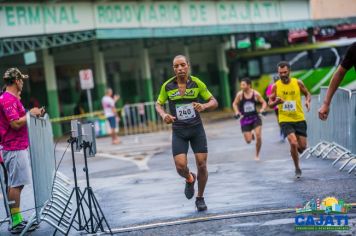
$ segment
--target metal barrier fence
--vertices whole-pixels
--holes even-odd
[[[155,102],[144,102],[142,103],[128,104],[118,110],[120,120],[118,123],[119,129],[118,127],[117,132],[121,135],[127,135],[145,133],[161,131],[165,130],[169,130],[170,126],[164,123],[159,115],[155,109]],[[63,130],[70,130],[70,121],[75,119],[79,120],[83,122],[91,122],[95,124],[96,137],[109,135],[111,131],[109,123],[105,117],[103,111],[94,111],[96,112],[57,118],[50,120],[54,123],[57,123],[61,124]],[[169,110],[167,102],[163,107],[167,111]]]
[[[139,103],[135,104],[125,105],[122,110],[121,117],[123,123],[124,133],[126,135],[143,133],[161,131],[170,129],[170,125],[165,124],[155,109],[155,102],[147,102],[143,103]],[[166,111],[168,111],[168,102],[163,106]]]
[[[30,144],[29,149],[31,160],[32,173],[33,183],[33,189],[34,191],[37,219],[39,219],[40,211],[41,209],[37,206],[43,206],[51,197],[53,181],[55,176],[55,168],[56,170],[55,161],[54,148],[52,130],[51,124],[48,119],[48,114],[43,118],[37,118],[27,113],[27,124]]]
[[[319,95],[313,95],[311,99],[311,105],[310,110],[309,112],[305,112],[305,117],[307,121],[307,128],[308,140],[309,146],[313,146],[320,142],[321,137],[320,126],[320,121],[318,117],[318,110],[320,106],[319,99]]]
[[[350,128],[350,132],[351,152],[356,154],[356,91],[352,91],[351,95],[350,110],[350,124],[351,122]]]
[[[11,223],[10,211],[9,204],[7,197],[7,191],[6,186],[7,186],[5,182],[5,175],[4,171],[7,171],[1,167],[0,168],[0,179],[1,195],[4,205],[5,212],[5,217],[4,219],[0,219],[0,227],[1,225],[1,224],[6,223],[6,222]]]
[[[40,223],[41,219],[45,221],[62,232],[65,232],[66,222],[60,221],[59,220],[63,214],[68,218],[71,218],[71,207],[66,208],[66,204],[70,196],[70,184],[69,179],[62,174],[56,172],[56,168],[52,128],[51,123],[47,114],[42,118],[35,117],[27,113],[27,125],[29,136],[29,150],[31,162],[32,175],[35,206],[35,212],[29,220],[21,235],[24,235],[34,222]]]
[[[322,86],[320,95],[316,96],[312,96],[311,107],[311,111],[306,113],[306,118],[308,125],[308,139],[310,148],[307,149],[302,155],[307,159],[313,156],[324,160],[326,159],[333,160],[332,165],[334,166],[339,163],[342,163],[339,168],[340,172],[348,166],[351,166],[347,173],[351,174],[356,168],[356,91],[351,91],[340,87],[335,93],[330,108],[328,119],[325,121],[321,121],[318,116],[318,110],[322,104],[328,88]]]
[[[317,158],[319,158],[323,160],[333,160],[332,164],[330,165],[335,166],[340,163],[339,171],[343,171],[345,169],[349,166],[348,173],[350,174],[355,170],[356,170],[356,155],[354,154],[349,150],[342,146],[338,144],[333,142],[321,141],[313,147],[311,148],[306,149],[304,153],[301,156],[301,158],[304,157],[308,159],[313,156]],[[356,176],[356,171],[355,173]]]
[[[356,92],[352,92],[348,89],[340,88],[336,91],[331,104],[328,119],[325,121],[321,121],[318,117],[318,110],[322,104],[327,91],[327,87],[322,87],[319,96],[312,96],[311,111],[306,113],[306,118],[308,125],[308,136],[309,146],[313,146],[317,144],[322,140],[323,141],[334,142],[350,150],[354,153],[356,153],[356,134],[355,136],[356,126],[355,112],[356,106]]]

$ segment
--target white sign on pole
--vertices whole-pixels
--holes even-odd
[[[84,70],[80,70],[79,72],[81,89],[87,91],[87,97],[88,101],[89,111],[91,114],[93,111],[92,100],[91,93],[90,89],[93,89],[94,87],[94,83],[92,70],[90,69],[86,69]]]
[[[93,89],[94,87],[94,85],[93,74],[91,69],[84,69],[86,70],[81,70],[79,71],[80,81],[81,88],[82,90]]]

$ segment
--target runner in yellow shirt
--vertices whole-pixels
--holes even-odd
[[[290,150],[295,166],[295,174],[296,178],[300,178],[302,173],[299,163],[299,156],[298,152],[301,153],[306,149],[307,143],[307,126],[304,115],[301,99],[301,92],[306,98],[305,106],[309,113],[310,107],[311,95],[301,80],[294,78],[290,78],[291,65],[285,61],[281,61],[277,66],[280,79],[273,85],[270,97],[269,98],[269,106],[272,108],[277,105],[279,111],[278,120],[284,134],[288,139],[290,146]]]

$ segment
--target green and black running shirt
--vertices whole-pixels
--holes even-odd
[[[191,75],[188,79],[184,96],[181,96],[178,90],[178,85],[176,77],[171,78],[164,83],[161,88],[157,103],[164,105],[168,99],[169,104],[169,108],[171,115],[176,116],[176,121],[172,123],[173,128],[184,128],[194,126],[199,124],[202,122],[200,117],[199,112],[195,111],[192,105],[192,102],[199,102],[199,98],[206,101],[210,99],[212,95],[208,90],[205,84],[201,80]]]

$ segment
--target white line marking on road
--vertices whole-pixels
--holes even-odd
[[[178,220],[172,221],[154,223],[150,224],[146,224],[129,227],[116,228],[112,229],[112,233],[117,234],[115,233],[131,232],[129,231],[143,230],[160,227],[176,225],[191,223],[195,223],[215,220],[219,220],[232,218],[263,215],[269,214],[273,214],[290,213],[296,212],[294,208],[288,208],[286,209],[269,210],[259,211],[245,212],[214,215],[200,217],[196,217]],[[106,231],[106,235],[108,233],[110,232]],[[105,234],[104,232],[101,235]]]
[[[149,159],[154,155],[149,155],[145,156],[140,160],[138,160],[134,158],[129,158],[117,155],[115,155],[104,153],[99,153],[101,154],[96,154],[97,157],[100,157],[114,159],[124,161],[128,161],[134,164],[141,170],[149,170],[148,163]]]
[[[143,230],[161,227],[177,225],[202,222],[216,220],[220,220],[241,217],[255,216],[271,214],[293,213],[295,212],[295,208],[287,208],[285,209],[267,210],[247,212],[221,214],[199,217],[194,217],[190,218],[171,221],[148,224],[138,225],[129,227],[115,228],[111,230],[114,234],[127,232],[139,230]],[[109,234],[109,230],[104,233],[94,234],[96,235]],[[350,203],[351,207],[356,207],[356,203]],[[270,224],[274,222],[269,221]]]
[[[162,148],[156,149],[152,149],[157,145],[144,145],[146,146],[141,146],[138,148],[131,147],[119,150],[113,150],[106,152],[100,151],[94,156],[98,157],[107,158],[130,162],[134,164],[141,170],[149,170],[148,162],[153,156],[162,152],[163,150]],[[66,149],[58,146],[57,151],[63,151]],[[78,154],[83,155],[83,152],[78,152]],[[68,150],[68,154],[72,151]],[[130,156],[127,156],[128,153],[130,153]],[[113,154],[110,153],[117,153],[119,154]],[[162,146],[164,146],[163,143]]]

